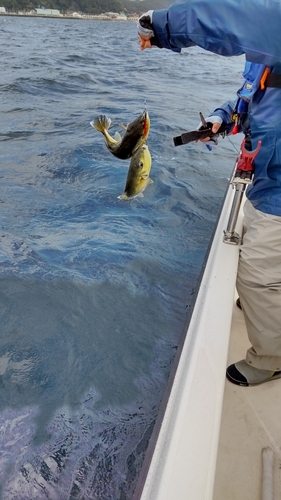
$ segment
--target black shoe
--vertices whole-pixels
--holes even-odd
[[[281,371],[271,371],[258,369],[246,363],[247,361],[243,360],[229,366],[226,371],[226,376],[229,381],[237,385],[244,386],[252,386],[277,379],[277,378],[281,378]]]
[[[236,304],[238,308],[242,310],[242,306],[240,300],[240,299],[239,297],[236,301]]]

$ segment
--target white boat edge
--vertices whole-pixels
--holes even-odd
[[[146,457],[144,484],[137,487],[134,499],[149,500],[212,500],[213,494],[225,381],[225,372],[227,360],[239,251],[239,246],[223,243],[223,236],[228,220],[234,192],[231,184],[227,191],[210,249],[194,307],[179,359],[164,413],[160,418],[158,438],[150,446],[151,459]],[[242,218],[240,209],[236,230],[241,234]],[[139,484],[144,478],[140,478]]]

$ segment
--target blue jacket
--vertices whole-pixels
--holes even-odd
[[[184,47],[191,47],[197,45],[209,51],[226,56],[232,56],[244,54],[248,62],[263,64],[269,66],[272,73],[281,73],[281,0],[188,0],[175,3],[165,10],[154,11],[152,17],[153,29],[161,47],[176,51]],[[258,90],[251,99],[248,110],[248,118],[251,131],[251,138],[253,150],[257,147],[258,140],[262,140],[262,147],[255,160],[254,183],[247,189],[247,196],[256,208],[266,213],[281,216],[281,89],[269,88],[262,92]],[[222,107],[222,113],[225,120],[229,119],[231,106]]]

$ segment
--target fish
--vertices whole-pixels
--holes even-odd
[[[111,119],[104,115],[99,115],[94,121],[90,122],[91,126],[103,134],[107,148],[114,156],[120,159],[125,160],[129,159],[136,154],[139,149],[146,142],[150,128],[150,120],[148,112],[145,109],[142,114],[138,116],[135,120],[131,122],[127,125],[125,133],[123,137],[117,132],[114,138],[109,134],[108,130],[111,124]]]
[[[131,159],[126,181],[124,192],[117,198],[124,200],[128,200],[134,198],[138,196],[143,196],[143,192],[149,184],[153,182],[151,178],[149,177],[150,173],[152,160],[151,159],[151,155],[147,145],[145,143]]]

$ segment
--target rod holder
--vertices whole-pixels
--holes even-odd
[[[235,189],[235,193],[226,230],[224,232],[223,242],[234,245],[238,245],[242,242],[242,238],[235,230],[236,225],[242,201],[243,195],[247,185],[251,184],[254,171],[253,161],[261,147],[261,142],[259,139],[257,148],[253,151],[246,149],[247,140],[244,138],[241,145],[240,154],[236,161],[234,174],[231,183]]]
[[[224,232],[223,242],[234,245],[239,245],[241,241],[241,237],[239,235],[235,230],[238,217],[243,197],[246,187],[246,183],[235,183],[235,192],[233,201],[226,230]]]

